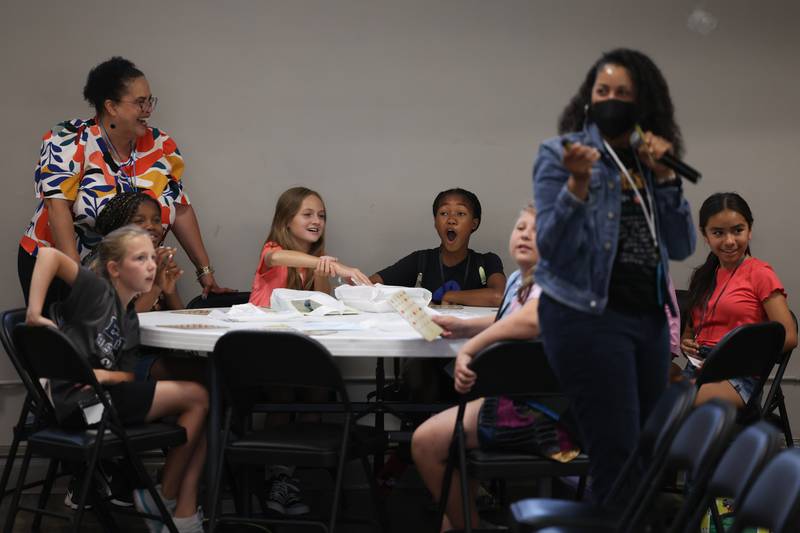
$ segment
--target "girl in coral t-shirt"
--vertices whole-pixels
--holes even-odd
[[[369,279],[358,269],[339,263],[337,258],[325,255],[324,239],[326,222],[326,210],[319,193],[304,187],[295,187],[287,190],[278,199],[270,232],[262,249],[251,289],[250,303],[261,306],[269,306],[273,289],[284,288],[330,292],[329,277],[338,276],[350,283],[371,285]],[[294,467],[290,465],[272,465],[269,470],[269,487],[266,505],[270,510],[280,514],[294,516],[307,514],[310,510],[302,495],[299,481],[293,477]],[[328,391],[285,387],[273,387],[267,392],[272,401],[290,403],[298,400],[316,403],[325,402],[328,398]],[[271,426],[287,423],[291,420],[287,414],[271,413],[267,422]],[[298,419],[308,422],[319,421],[319,415],[312,413],[303,413]]]
[[[783,285],[769,264],[751,256],[749,244],[752,234],[753,215],[746,201],[736,193],[717,193],[706,199],[700,210],[700,230],[711,251],[705,263],[692,273],[689,290],[689,321],[682,337],[682,351],[689,357],[703,359],[714,345],[731,330],[741,325],[769,321],[781,322],[786,330],[784,351],[789,351],[797,345],[797,329],[787,303],[786,294]],[[713,398],[723,398],[741,408],[750,400],[757,378],[744,377],[704,385],[700,388],[696,403],[702,403]],[[683,373],[692,378],[697,370],[690,360]]]
[[[304,187],[295,187],[287,190],[278,198],[270,232],[262,249],[251,289],[250,303],[261,306],[270,306],[271,292],[277,288],[286,288],[330,292],[329,277],[338,276],[354,284],[371,284],[368,278],[358,269],[339,263],[337,258],[324,255],[324,240],[326,221],[326,210],[320,195],[314,191]]]

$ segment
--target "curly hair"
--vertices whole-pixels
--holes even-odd
[[[83,92],[84,99],[93,106],[98,114],[102,114],[106,100],[118,101],[125,92],[127,82],[145,75],[130,61],[119,56],[115,56],[96,66],[89,72]]]
[[[582,130],[586,119],[586,108],[591,102],[591,94],[599,69],[605,65],[612,64],[624,67],[628,72],[633,82],[636,92],[636,106],[640,124],[642,128],[664,138],[673,144],[676,156],[680,157],[683,153],[683,141],[679,126],[675,122],[673,105],[665,78],[660,70],[647,55],[632,49],[619,48],[605,53],[589,70],[577,93],[572,98],[559,117],[558,126],[559,135]]]
[[[158,201],[147,194],[140,192],[125,192],[116,195],[109,200],[102,209],[95,222],[95,230],[102,235],[106,235],[119,228],[130,224],[140,205],[145,202],[152,202],[160,213],[161,207]]]

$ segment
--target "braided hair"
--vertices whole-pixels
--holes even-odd
[[[147,194],[140,192],[125,192],[116,195],[107,202],[96,219],[95,227],[96,231],[102,235],[106,235],[119,228],[130,224],[140,205],[145,202],[151,202],[161,212],[161,206],[157,200]]]

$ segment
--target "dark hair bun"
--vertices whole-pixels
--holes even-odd
[[[83,92],[84,99],[95,108],[98,114],[102,113],[105,100],[119,100],[125,91],[125,86],[131,80],[145,75],[130,61],[119,56],[115,56],[94,67],[89,73]]]

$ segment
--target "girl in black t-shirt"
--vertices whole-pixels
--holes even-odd
[[[32,276],[26,323],[30,325],[57,327],[41,313],[48,286],[57,277],[75,288],[61,307],[62,329],[84,353],[93,367],[98,381],[107,388],[123,422],[129,424],[148,422],[170,416],[177,416],[177,423],[186,429],[187,441],[168,453],[159,490],[180,531],[202,531],[202,522],[197,510],[197,490],[206,455],[205,425],[208,408],[208,394],[201,384],[185,381],[136,381],[134,373],[125,371],[127,359],[135,353],[138,344],[139,324],[132,302],[136,295],[150,290],[156,275],[156,254],[148,232],[136,226],[125,226],[107,235],[100,244],[94,266],[97,275],[80,266],[65,254],[53,248],[40,248]],[[136,489],[134,493],[134,503],[141,512],[152,512],[157,507],[146,489]],[[162,524],[154,520],[147,520],[150,531],[160,531]]]
[[[441,191],[436,197],[432,207],[435,227],[441,243],[437,248],[416,251],[401,259],[394,264],[372,275],[369,281],[390,285],[423,287],[433,292],[433,303],[488,307],[498,307],[501,301],[506,280],[500,258],[494,253],[478,253],[468,248],[471,235],[479,227],[481,220],[481,205],[475,193],[459,188]]]

